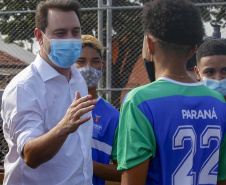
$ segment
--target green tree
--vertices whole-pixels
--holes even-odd
[[[12,14],[5,14],[1,15],[0,20],[0,33],[3,35],[7,35],[7,37],[3,40],[8,43],[12,43],[16,41],[20,42],[19,45],[21,45],[22,41],[27,41],[32,44],[30,45],[32,46],[34,35],[34,30],[35,26],[34,21],[35,23],[35,18],[34,13],[26,13],[28,14],[20,13],[16,13]],[[2,12],[6,11],[10,12],[13,11],[34,10],[35,10],[36,6],[36,4],[40,1],[36,0],[3,0],[0,4],[0,9]],[[32,49],[31,47],[30,50]]]

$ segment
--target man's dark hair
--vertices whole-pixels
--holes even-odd
[[[221,55],[226,55],[226,45],[223,41],[212,39],[213,40],[208,40],[203,43],[198,49],[196,53],[196,58],[197,62],[200,62],[201,58],[206,56]]]
[[[42,1],[37,5],[36,10],[35,23],[36,21],[36,27],[40,29],[44,32],[45,32],[45,28],[47,27],[48,23],[47,19],[49,10],[52,9],[56,9],[64,11],[74,11],[77,15],[80,22],[81,22],[80,8],[80,4],[76,1],[72,0],[48,0],[46,1]]]
[[[144,31],[146,34],[150,34],[152,35],[167,45],[168,44],[176,45],[193,46],[197,44],[201,43],[204,34],[204,30],[202,21],[200,13],[198,8],[188,0],[154,0],[146,4],[144,8],[142,19]]]

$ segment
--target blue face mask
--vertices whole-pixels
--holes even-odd
[[[211,79],[203,77],[202,76],[203,80],[203,84],[211,89],[215,90],[219,92],[224,96],[226,95],[226,79],[221,80],[219,81],[220,80]]]
[[[224,96],[226,95],[226,79],[220,80],[221,81],[217,80],[208,78],[202,76],[199,69],[197,67],[199,74],[203,80],[203,84],[211,89],[215,90],[219,92]]]
[[[45,36],[50,42],[50,45],[51,51],[48,55],[43,46],[44,51],[52,62],[57,66],[61,68],[68,68],[72,66],[77,60],[81,54],[82,48],[82,39],[53,39],[49,40],[45,34],[43,33]]]

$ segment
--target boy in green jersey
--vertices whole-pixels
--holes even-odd
[[[118,170],[122,170],[122,185],[183,185],[206,184],[216,184],[221,185],[226,183],[226,159],[225,155],[226,109],[225,101],[221,94],[208,88],[201,83],[193,79],[186,70],[186,62],[195,52],[198,44],[201,43],[204,33],[203,25],[199,11],[190,1],[184,0],[156,0],[146,4],[143,13],[144,36],[143,49],[143,58],[148,62],[153,60],[155,68],[155,75],[156,81],[144,86],[139,87],[131,91],[125,99],[120,111],[120,115],[117,150]]]

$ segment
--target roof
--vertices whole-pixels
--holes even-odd
[[[4,67],[9,66],[7,67],[14,66],[27,66],[28,64],[14,57],[13,57],[9,54],[5,52],[0,51],[0,66],[6,66]]]
[[[0,56],[2,57],[2,52],[5,53],[9,54],[11,56],[16,58],[13,59],[19,59],[22,63],[22,61],[28,64],[29,64],[34,61],[36,56],[31,52],[26,50],[19,46],[15,44],[9,44],[4,42],[1,38],[0,36],[0,51],[2,51]]]
[[[26,63],[14,57],[13,57],[7,53],[0,51],[0,75],[16,75],[18,73],[27,66],[30,65]]]

